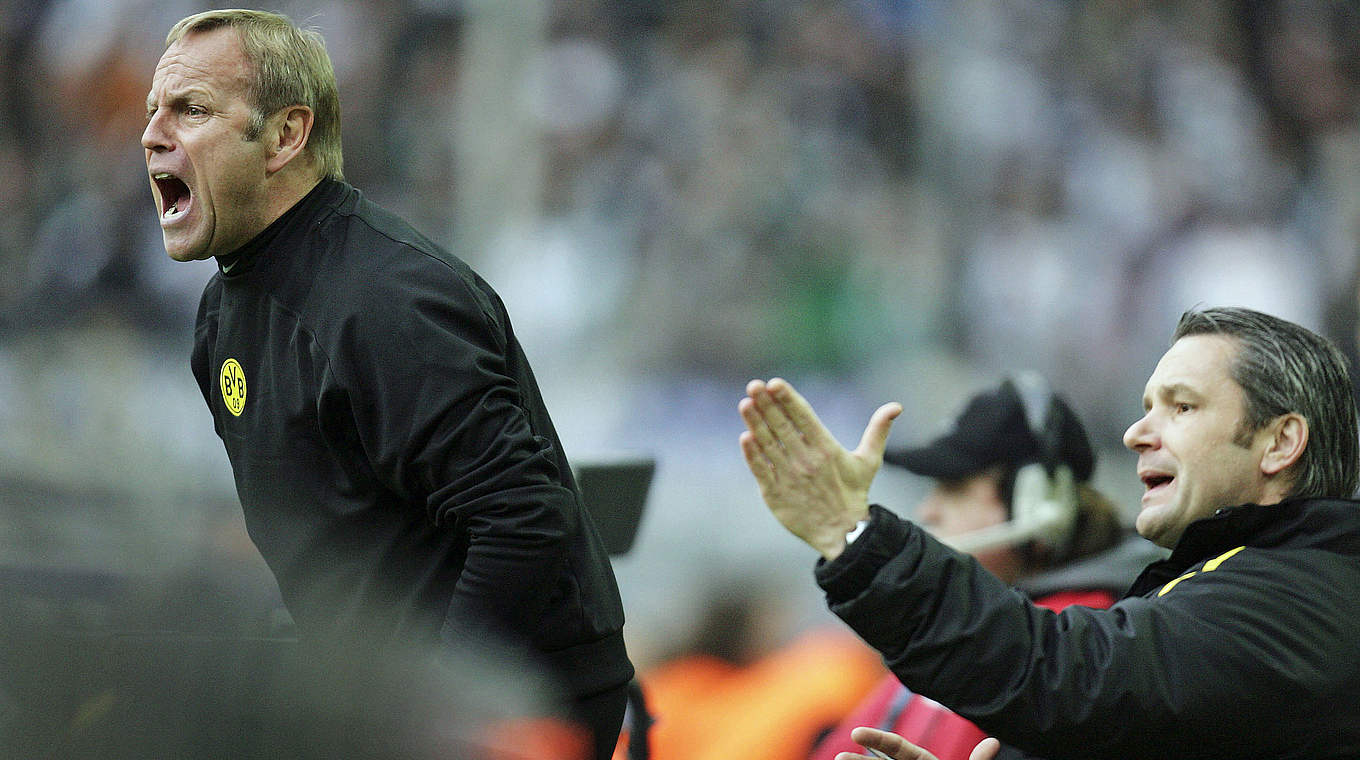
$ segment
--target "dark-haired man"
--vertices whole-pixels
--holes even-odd
[[[1144,416],[1128,428],[1123,442],[1138,455],[1137,474],[1146,487],[1136,525],[1140,533],[1172,551],[1170,558],[1149,565],[1124,598],[1107,611],[1071,607],[1058,614],[1036,608],[977,565],[867,499],[898,404],[876,410],[855,452],[841,449],[789,383],[752,381],[739,407],[747,427],[740,444],[768,506],[779,521],[823,555],[815,573],[834,611],[879,651],[904,684],[945,704],[1005,742],[1046,757],[1192,758],[1255,757],[1287,758],[1360,757],[1360,650],[1353,630],[1360,603],[1360,505],[1351,500],[1360,470],[1355,413],[1344,357],[1328,341],[1297,325],[1247,309],[1188,311],[1144,389]]]

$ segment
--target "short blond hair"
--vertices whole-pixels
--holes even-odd
[[[166,48],[190,33],[230,27],[239,33],[244,53],[252,70],[247,96],[252,106],[251,120],[245,135],[248,140],[258,139],[264,128],[267,117],[288,106],[302,105],[312,109],[314,121],[306,149],[316,162],[321,176],[336,180],[343,180],[343,166],[338,89],[333,67],[322,38],[316,31],[300,28],[284,15],[270,12],[244,9],[222,9],[203,12],[182,19],[172,27],[166,38]]]

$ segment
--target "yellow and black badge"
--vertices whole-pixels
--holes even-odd
[[[228,410],[235,416],[240,416],[244,407],[247,389],[245,375],[240,363],[235,358],[229,358],[224,363],[221,370],[220,379],[223,400]]]

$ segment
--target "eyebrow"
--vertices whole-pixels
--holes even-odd
[[[1163,398],[1187,395],[1197,400],[1201,398],[1201,393],[1189,385],[1183,382],[1177,382],[1159,386],[1155,390],[1156,395]],[[1150,408],[1151,402],[1152,390],[1144,392],[1143,401],[1144,408]]]
[[[206,101],[211,101],[209,93],[200,87],[194,86],[173,92],[166,96],[166,105],[181,105],[197,96]],[[147,114],[153,113],[156,108],[156,96],[154,91],[148,93],[146,100]]]

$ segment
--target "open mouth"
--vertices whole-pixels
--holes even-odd
[[[160,195],[162,220],[168,221],[177,218],[188,210],[191,198],[191,192],[186,183],[173,175],[165,172],[152,175]]]
[[[1168,484],[1174,480],[1173,476],[1161,474],[1150,474],[1142,477],[1141,479],[1148,491],[1151,491]]]

